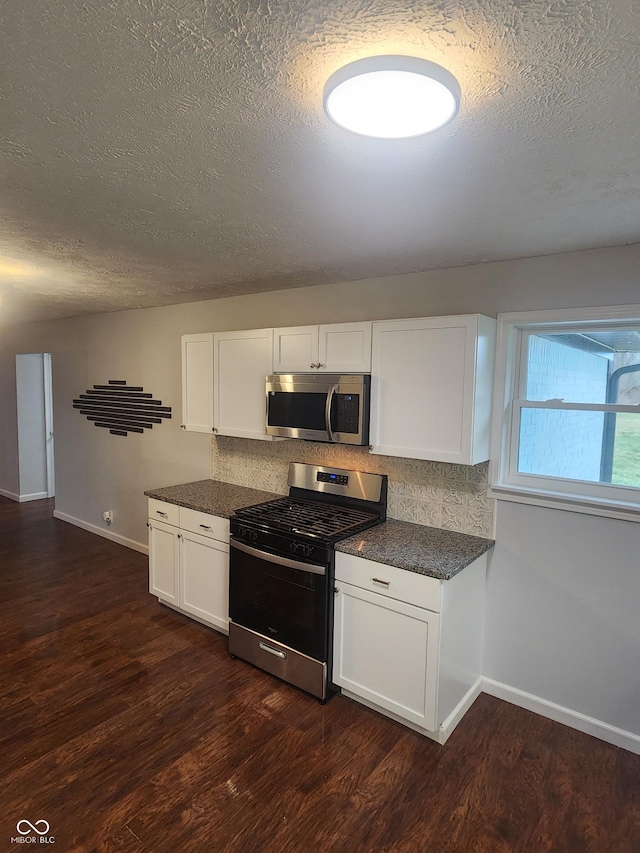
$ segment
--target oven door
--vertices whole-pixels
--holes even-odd
[[[322,662],[327,661],[328,625],[328,604],[327,567],[304,563],[262,551],[231,539],[230,551],[229,615],[232,622]]]

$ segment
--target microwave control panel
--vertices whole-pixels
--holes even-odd
[[[359,395],[355,394],[337,394],[335,398],[335,424],[334,429],[338,432],[350,433],[357,434],[359,427],[360,401]]]

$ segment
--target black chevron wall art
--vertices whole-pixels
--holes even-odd
[[[142,387],[128,385],[126,380],[108,380],[108,385],[95,385],[73,401],[73,408],[77,409],[98,427],[107,428],[112,435],[126,436],[131,432],[143,434],[145,429],[152,429],[155,424],[162,424],[162,419],[171,418],[171,407],[162,406],[162,401],[154,399],[152,394],[145,392]]]

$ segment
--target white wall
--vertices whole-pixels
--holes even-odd
[[[498,505],[496,543],[488,574],[484,675],[491,679],[640,736],[640,524],[500,501]]]
[[[47,497],[47,471],[46,448],[44,372],[44,358],[42,352],[16,355],[16,382],[19,472],[19,492],[21,500],[29,500]]]
[[[139,543],[146,539],[144,489],[207,477],[209,469],[209,436],[180,432],[180,335],[189,332],[384,318],[479,312],[494,316],[499,311],[639,303],[640,245],[636,245],[394,277],[112,314],[8,329],[0,342],[0,444],[7,482],[11,482],[16,429],[5,407],[16,406],[9,364],[16,352],[48,351],[53,353],[57,488],[56,509],[100,527],[103,509],[115,511],[114,532]],[[637,555],[640,551],[640,524],[500,503],[497,515],[498,542],[490,566],[485,671],[491,678],[640,736],[637,663],[640,658],[640,619],[631,618],[639,600]],[[72,399],[86,388],[118,377],[143,386],[174,409],[174,418],[144,435],[118,438],[90,425],[71,405]]]

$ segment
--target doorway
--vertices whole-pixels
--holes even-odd
[[[50,498],[55,495],[55,479],[52,378],[52,361],[50,353],[29,353],[16,355],[16,380],[19,480],[19,502]]]

